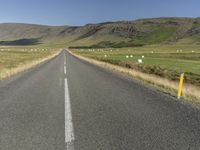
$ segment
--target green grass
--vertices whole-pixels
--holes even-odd
[[[138,42],[144,44],[153,44],[165,41],[171,38],[172,38],[175,33],[177,29],[177,27],[158,27],[153,31],[151,32],[146,34],[143,36],[139,38],[138,37]]]
[[[98,49],[77,49],[72,51],[76,53],[83,56],[96,59],[114,64],[122,66],[139,70],[146,73],[153,74],[173,80],[178,80],[180,75],[183,71],[186,75],[186,79],[185,82],[195,85],[200,86],[200,47],[197,45],[152,45],[150,46],[139,47],[129,48],[112,48]],[[144,63],[140,64],[138,63],[138,59],[142,59]],[[126,58],[127,55],[130,58]],[[144,56],[144,58],[141,57]]]
[[[11,46],[1,46],[0,49],[0,79],[2,79],[6,77],[6,76],[10,76],[11,73],[12,75],[12,70],[18,68],[22,67],[25,68],[25,65],[28,66],[28,64],[39,60],[47,57],[57,52],[58,49],[56,48],[51,48],[47,46],[43,45],[44,46],[37,46],[39,47],[33,46],[27,46],[25,47],[21,46],[17,47]]]

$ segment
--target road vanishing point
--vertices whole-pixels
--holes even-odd
[[[144,86],[138,82],[118,74],[93,65],[83,61],[73,56],[66,51],[62,51],[57,57],[23,73],[19,74],[0,82],[0,150],[200,150],[200,113],[199,109],[181,102],[170,96],[150,88]]]

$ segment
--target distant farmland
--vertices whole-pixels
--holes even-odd
[[[156,75],[167,78],[171,80],[178,80],[181,73],[186,73],[186,78],[185,82],[195,85],[200,86],[200,46],[183,46],[167,45],[165,46],[154,46],[130,48],[123,48],[89,49],[77,49],[72,51],[82,56],[83,56],[118,65],[128,68],[136,69],[143,72]],[[139,64],[137,59],[142,59],[143,63]]]
[[[84,49],[74,50],[75,53],[84,56],[111,63],[115,64],[129,68],[137,69],[143,72],[147,73],[154,74],[174,80],[178,80],[180,73],[185,72],[187,78],[186,82],[194,84],[200,86],[200,47],[198,46],[189,47],[185,46],[160,46],[162,47],[154,46],[149,47],[130,48],[102,49]],[[144,63],[140,64],[138,63],[138,59],[142,59]],[[144,56],[144,58],[141,57]]]
[[[177,91],[179,79],[181,73],[185,73],[185,77],[184,84],[183,94],[186,99],[190,99],[196,101],[194,102],[200,103],[200,96],[199,92],[200,86],[200,47],[196,45],[192,46],[188,45],[181,46],[183,45],[153,45],[149,46],[140,47],[122,48],[106,48],[102,49],[98,48],[94,49],[95,48],[85,49],[70,49],[71,52],[79,56],[81,56],[102,62],[104,62],[125,68],[135,71],[136,76],[143,80],[145,80],[150,83],[157,86],[162,90],[170,93],[175,96]],[[137,62],[141,58],[142,63]],[[117,68],[116,68],[118,70],[122,70]],[[147,76],[152,75],[154,76]]]
[[[47,59],[56,54],[57,50],[57,49],[48,48],[40,47],[11,47],[3,46],[5,47],[0,47],[0,80],[11,76],[12,75],[30,68]]]

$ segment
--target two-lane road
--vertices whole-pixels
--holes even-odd
[[[170,97],[159,92],[154,91],[142,86],[136,82],[130,80],[122,76],[100,68],[82,61],[63,51],[58,57],[38,67],[11,79],[0,83],[0,150],[96,150],[180,150],[200,150],[200,111],[179,102]]]

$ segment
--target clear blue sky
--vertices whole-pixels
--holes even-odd
[[[89,23],[93,23],[110,21],[125,20],[132,20],[140,18],[161,17],[175,16],[176,17],[200,17],[200,10],[199,8],[200,4],[200,0],[0,0],[0,23],[7,22],[14,22],[33,23],[37,24],[58,25],[83,25]]]

